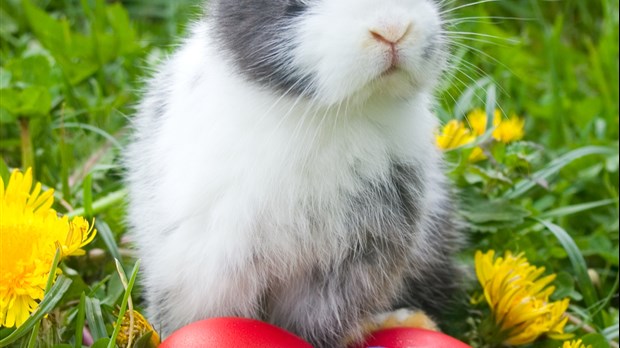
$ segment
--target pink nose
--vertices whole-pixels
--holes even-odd
[[[397,44],[400,42],[408,35],[411,28],[411,23],[409,23],[405,25],[387,25],[370,29],[369,28],[369,32],[374,39],[381,42],[391,45]]]

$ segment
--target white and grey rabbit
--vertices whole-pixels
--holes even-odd
[[[459,273],[451,258],[461,239],[454,222],[439,153],[433,141],[438,122],[432,112],[434,90],[446,65],[447,55],[439,3],[429,0],[211,0],[206,7],[206,16],[194,25],[188,38],[150,82],[135,121],[135,136],[128,150],[129,221],[143,268],[142,278],[151,321],[166,336],[183,325],[206,317],[239,316],[263,319],[300,335],[317,347],[342,347],[347,339],[361,340],[363,323],[376,314],[402,307],[417,308],[432,314],[444,308],[457,284]]]

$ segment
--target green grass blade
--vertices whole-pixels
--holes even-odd
[[[98,235],[102,238],[108,249],[113,258],[119,261],[123,267],[123,271],[125,269],[122,260],[120,250],[116,241],[116,239],[112,231],[108,225],[103,221],[99,220],[95,222],[98,233]]]
[[[100,128],[88,124],[82,123],[69,122],[62,125],[62,127],[67,128],[75,128],[84,130],[92,132],[99,135],[109,141],[115,147],[118,149],[123,149],[122,144],[111,134],[107,132]],[[55,129],[61,126],[52,126],[52,129]]]
[[[567,216],[583,212],[589,210],[614,204],[619,201],[616,199],[608,199],[595,202],[586,203],[563,207],[546,212],[542,213],[539,217],[541,219],[547,219]]]
[[[75,348],[81,348],[82,346],[83,335],[83,331],[85,323],[85,305],[86,297],[83,291],[80,298],[80,302],[78,306],[78,310],[76,318],[75,333]]]
[[[504,197],[508,199],[515,199],[521,196],[534,187],[540,182],[548,179],[572,162],[581,158],[592,155],[614,155],[618,150],[610,147],[590,146],[586,146],[567,153],[551,162],[551,163],[541,170],[533,174],[530,179],[526,179],[519,182],[514,186],[512,190],[507,191]]]
[[[121,190],[113,192],[97,200],[92,203],[92,214],[96,215],[100,213],[113,206],[123,203],[128,193],[126,189],[121,189]],[[79,208],[65,214],[70,217],[81,216],[85,215],[86,212],[84,208]]]
[[[94,340],[96,341],[102,338],[108,337],[107,330],[105,326],[105,322],[102,314],[100,302],[98,298],[86,297],[86,316],[89,327]]]
[[[45,289],[45,295],[50,290],[53,284],[56,277],[56,273],[58,265],[61,255],[60,248],[57,248],[55,254],[50,271],[49,271]],[[30,338],[28,344],[28,348],[34,348],[36,343],[40,325],[40,321],[37,321],[32,330]]]
[[[573,268],[580,289],[590,313],[597,307],[598,301],[597,294],[588,273],[586,262],[581,252],[572,237],[561,227],[546,220],[535,219],[540,223],[546,227],[559,241],[567,253]],[[599,329],[605,328],[604,319],[602,313],[597,312],[592,319]]]
[[[83,204],[86,217],[93,218],[93,210],[92,206],[93,202],[92,187],[92,175],[90,174],[84,178],[82,187],[83,189]]]
[[[139,259],[134,266],[131,277],[128,282],[122,266],[118,260],[114,260],[116,261],[117,270],[122,280],[124,285],[126,284],[125,290],[125,294],[122,301],[118,316],[110,342],[107,348],[114,348],[115,343],[118,335],[120,331],[121,326],[127,307],[134,284],[137,277],[140,261],[139,263]]]
[[[60,275],[50,290],[39,305],[39,306],[23,324],[9,335],[0,341],[0,347],[5,347],[27,334],[40,320],[56,306],[70,286],[72,282],[72,280],[62,275]]]
[[[620,326],[619,324],[615,324],[603,330],[602,332],[606,339],[610,341],[613,341],[618,339],[620,335],[619,334]]]
[[[456,103],[454,107],[454,115],[456,119],[461,120],[463,117],[473,106],[472,100],[476,97],[478,92],[483,89],[492,82],[491,78],[487,77],[483,77],[475,82],[475,83],[467,87],[467,88],[461,95]]]

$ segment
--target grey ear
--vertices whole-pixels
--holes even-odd
[[[294,45],[294,32],[292,28],[298,18],[304,14],[308,7],[307,2],[298,0],[217,0],[211,7],[211,15],[214,26],[214,33],[219,44],[232,60],[240,73],[252,81],[290,94],[304,94],[310,91],[311,80],[309,76],[304,76],[295,69],[291,63],[292,59],[290,53]]]

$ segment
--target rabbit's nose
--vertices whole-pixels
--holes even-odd
[[[369,30],[370,35],[376,40],[380,42],[385,43],[389,45],[393,45],[397,44],[403,40],[407,36],[411,30],[412,23],[408,23],[404,24],[389,24],[381,26],[374,27]]]

